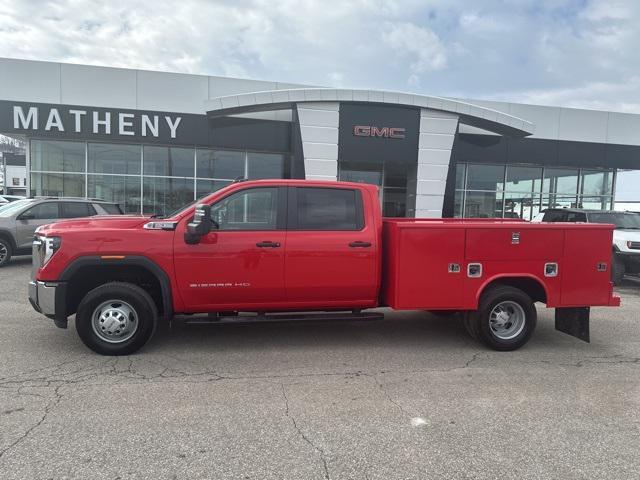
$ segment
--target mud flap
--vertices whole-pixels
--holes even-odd
[[[555,329],[567,334],[589,343],[590,339],[589,325],[590,311],[590,307],[581,307],[577,308],[556,308],[555,313]]]

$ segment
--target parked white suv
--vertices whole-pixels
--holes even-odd
[[[640,213],[631,212],[573,209],[562,209],[558,208],[543,210],[533,221],[552,222],[567,222],[604,223],[615,225],[612,249],[612,281],[617,285],[621,282],[625,274],[640,274]]]

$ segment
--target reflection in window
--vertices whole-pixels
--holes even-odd
[[[471,191],[466,192],[465,209],[464,214],[466,218],[491,218],[502,217],[502,202],[503,200],[501,192],[476,192]]]
[[[529,193],[520,193],[511,192],[505,193],[504,212],[504,218],[513,218],[530,220],[539,213],[541,200],[540,195]]]
[[[504,181],[504,177],[505,165],[479,165],[469,164],[467,170],[467,190],[503,191]]]
[[[540,192],[542,180],[542,167],[508,166],[505,187],[505,191],[509,192],[536,193]]]
[[[228,179],[232,180],[245,177],[245,152],[202,149],[197,149],[196,153],[197,173],[197,178]]]
[[[56,196],[79,197],[85,197],[85,176],[82,174],[73,174],[31,173],[31,196]]]
[[[88,169],[89,173],[126,174],[140,174],[141,152],[141,145],[108,144],[88,143]]]
[[[249,152],[248,155],[248,179],[275,179],[282,178],[284,174],[284,156],[280,154],[259,153]]]
[[[220,230],[275,230],[277,225],[278,188],[255,188],[233,194],[216,203],[212,208],[211,215],[213,221],[217,223]]]
[[[95,198],[112,202],[119,204],[124,213],[140,213],[140,198],[141,190],[140,177],[134,176],[110,176],[88,175],[88,197]]]
[[[20,217],[26,220],[40,220],[59,219],[59,211],[58,202],[45,202],[47,203],[42,203],[32,208],[27,210],[20,215]]]
[[[466,164],[457,164],[456,167],[456,174],[455,187],[458,191],[464,189],[465,173],[466,168]]]
[[[562,196],[558,195],[548,196],[544,195],[542,199],[542,209],[551,208],[576,208],[577,206],[576,196]]]
[[[190,177],[194,177],[194,149],[187,148],[150,146],[144,146],[144,160],[143,169],[144,175]]]
[[[607,196],[600,197],[581,197],[580,204],[580,208],[596,210],[608,210],[612,209],[611,202],[612,204],[611,197]]]
[[[581,172],[582,186],[581,193],[584,195],[595,196],[606,195],[610,195],[612,191],[613,181],[613,172],[605,171],[592,171],[584,170]]]
[[[32,171],[76,172],[85,172],[85,142],[55,141],[32,140],[30,144],[31,164]]]
[[[180,208],[192,202],[194,196],[193,183],[193,179],[175,178],[145,177],[143,181],[143,212],[146,214],[155,214],[163,216]]]
[[[297,188],[297,228],[301,230],[358,230],[363,223],[362,218],[358,218],[357,202],[361,201],[356,195],[356,191],[347,189],[319,188],[308,188]]]
[[[545,170],[545,177],[543,183],[543,193],[572,194],[577,194],[578,178],[578,171],[574,169],[561,169],[549,168]]]

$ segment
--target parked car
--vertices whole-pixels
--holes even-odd
[[[13,255],[25,255],[31,252],[33,238],[35,231],[39,226],[65,219],[101,215],[122,215],[122,211],[117,204],[94,199],[86,199],[47,197],[17,200],[0,207],[0,267],[5,266]]]
[[[381,313],[362,310],[384,306],[400,310],[462,311],[469,334],[496,350],[516,350],[530,339],[536,324],[536,301],[556,310],[556,329],[589,341],[589,306],[619,306],[620,298],[614,295],[608,272],[613,225],[541,224],[512,220],[382,218],[377,186],[358,183],[296,180],[262,180],[234,183],[166,218],[120,217],[67,220],[40,228],[34,241],[32,278],[28,296],[33,307],[66,329],[68,317],[75,314],[75,327],[84,344],[98,353],[110,355],[130,354],[144,345],[152,335],[160,316],[167,322],[176,314],[206,314],[220,321],[276,321],[309,319],[360,320],[381,317]]]
[[[617,285],[621,283],[625,274],[640,274],[640,214],[633,212],[574,209],[555,209],[543,210],[534,221],[551,222],[579,222],[605,224],[614,224],[615,228],[613,236],[611,279]]]
[[[10,195],[6,195],[2,194],[1,196],[0,194],[0,205],[20,200],[27,198],[23,196]]]

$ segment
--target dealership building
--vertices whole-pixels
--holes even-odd
[[[313,87],[287,83],[9,59],[0,59],[0,134],[26,141],[26,190],[32,195],[90,197],[119,202],[128,213],[165,214],[240,178],[299,178],[364,182],[378,185],[385,216],[435,217],[443,216],[530,218],[542,209],[552,206],[611,209],[619,170],[640,168],[640,115],[509,103],[456,99],[389,91]]]

